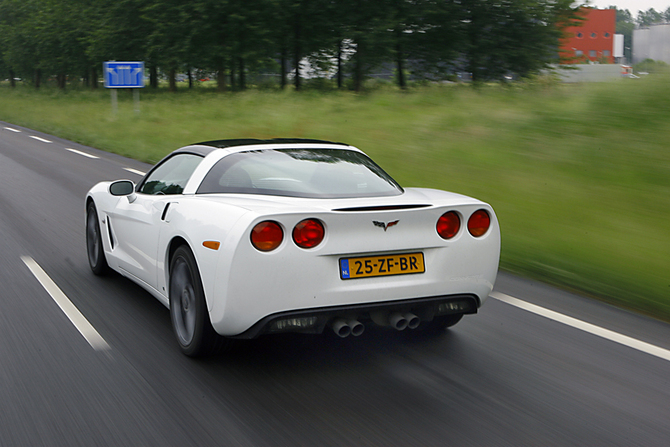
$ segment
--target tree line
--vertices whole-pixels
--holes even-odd
[[[348,85],[358,92],[371,71],[381,66],[392,72],[396,83],[404,89],[410,74],[413,78],[442,79],[457,71],[469,72],[474,81],[500,79],[504,76],[528,76],[558,61],[558,42],[565,28],[578,20],[578,9],[568,0],[113,0],[0,0],[0,75],[11,80],[22,78],[38,87],[46,79],[53,79],[64,89],[69,79],[78,79],[95,89],[101,74],[102,61],[145,61],[151,86],[158,86],[159,74],[168,78],[170,89],[175,90],[179,73],[187,73],[190,81],[195,71],[213,74],[219,90],[244,89],[261,75],[273,77],[282,88],[292,83],[297,90],[303,86],[306,66],[331,72],[339,88]]]
[[[653,25],[659,24],[670,23],[670,6],[664,11],[657,11],[653,8],[651,8],[646,11],[639,10],[636,16],[635,23],[640,27],[647,27]],[[630,15],[627,9],[626,12]],[[632,16],[630,19],[632,20]]]

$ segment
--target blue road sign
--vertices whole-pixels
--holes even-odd
[[[106,88],[144,88],[144,62],[103,62],[104,82]]]

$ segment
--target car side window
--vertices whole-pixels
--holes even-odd
[[[140,187],[138,192],[145,194],[163,194],[167,195],[174,194],[181,194],[185,186],[192,174],[203,158],[198,155],[184,153],[173,156],[164,161],[154,169],[150,173],[144,180]]]

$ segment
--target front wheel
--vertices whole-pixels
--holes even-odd
[[[86,225],[86,240],[88,260],[91,269],[95,275],[104,275],[109,269],[105,256],[99,222],[95,204],[92,201],[88,206],[87,210]]]
[[[171,319],[174,332],[181,350],[185,355],[193,357],[204,356],[212,353],[230,341],[223,338],[214,331],[209,318],[201,280],[194,256],[187,246],[181,246],[175,252],[170,264],[169,298]]]

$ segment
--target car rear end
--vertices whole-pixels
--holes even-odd
[[[250,211],[238,221],[227,240],[236,242],[218,262],[210,312],[213,327],[222,335],[253,338],[265,333],[290,332],[320,333],[328,327],[341,335],[360,332],[362,327],[371,323],[399,328],[412,327],[445,315],[459,315],[477,312],[493,288],[497,272],[500,249],[500,231],[494,211],[489,205],[471,198],[441,191],[409,189],[400,197],[329,200],[286,198],[281,204],[268,208],[249,206]]]

